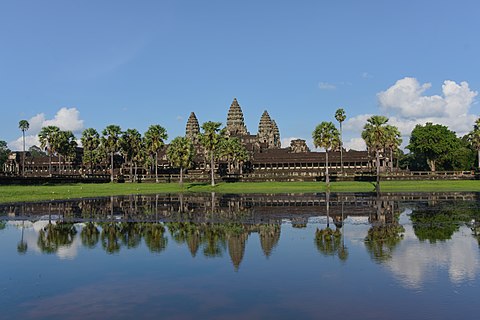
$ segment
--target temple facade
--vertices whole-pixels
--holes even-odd
[[[251,134],[247,128],[243,112],[239,102],[234,98],[227,113],[226,125],[223,129],[225,136],[237,138],[244,146],[248,154],[248,160],[243,160],[234,166],[226,159],[221,158],[215,163],[216,180],[230,179],[245,181],[314,181],[323,179],[326,171],[326,159],[325,152],[311,151],[303,138],[290,141],[290,146],[282,148],[279,126],[266,109],[262,114],[259,120],[257,134]],[[31,156],[28,151],[25,155],[25,170],[21,169],[23,153],[19,152],[12,153],[4,167],[4,172],[13,175],[20,175],[23,171],[26,176],[82,176],[105,175],[110,174],[110,162],[106,160],[92,168],[83,162],[83,148],[78,148],[76,158],[62,161],[57,157],[39,156]],[[371,172],[375,164],[371,155],[365,151],[343,150],[343,171],[340,161],[340,151],[329,152],[329,161],[328,165],[330,174],[334,175],[338,173],[346,174]],[[195,146],[196,154],[193,167],[186,171],[185,179],[191,181],[209,181],[209,161],[205,161],[205,153],[200,141],[201,127],[195,113],[191,112],[185,127],[185,136],[191,140]],[[157,170],[164,181],[174,181],[178,178],[177,169],[171,166],[166,156],[166,148],[159,155]],[[127,182],[131,174],[121,154],[116,154],[115,158],[114,175],[125,178]],[[155,171],[151,166],[145,166],[135,168],[141,180],[150,180]],[[380,166],[385,167],[385,162],[383,158]]]

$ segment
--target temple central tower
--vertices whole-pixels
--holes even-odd
[[[245,124],[242,110],[235,97],[232,103],[228,112],[227,118],[226,129],[228,135],[238,136],[241,135],[249,135]]]

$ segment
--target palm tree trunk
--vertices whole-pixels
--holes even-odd
[[[478,167],[480,170],[480,149],[477,150],[478,160]]]
[[[115,181],[114,180],[114,156],[112,151],[111,153],[111,182]]]
[[[22,176],[25,176],[25,132],[26,131],[22,130],[23,142],[23,149],[22,166]]]
[[[183,168],[181,165],[180,170],[180,184],[182,187],[183,183]]]
[[[158,152],[156,152],[155,155],[155,173],[156,183],[158,183],[159,182],[158,177]]]
[[[49,153],[49,174],[51,177],[52,171],[52,163],[51,159],[52,157],[51,153]]]
[[[344,170],[343,163],[343,146],[342,129],[342,122],[340,122],[340,149],[341,171],[342,175]]]
[[[394,162],[393,157],[393,148],[390,148],[390,168],[392,173],[393,169],[393,160]]]
[[[214,158],[213,153],[212,151],[211,160],[210,166],[211,176],[211,186],[215,186],[214,175]]]
[[[326,148],[326,184],[328,189],[329,187],[330,181],[329,176],[329,172],[328,155],[328,151]]]
[[[377,148],[376,153],[376,189],[378,193],[380,190],[380,162],[379,151]]]

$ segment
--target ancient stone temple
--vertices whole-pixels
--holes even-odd
[[[198,143],[199,137],[200,129],[198,121],[194,112],[191,112],[186,125],[186,137],[190,139],[194,144]]]
[[[299,153],[310,152],[310,150],[306,143],[306,141],[302,139],[293,139],[295,140],[291,140],[290,147],[290,151],[294,153]]]
[[[234,136],[249,135],[249,133],[244,122],[244,118],[242,110],[235,97],[227,114],[226,132],[228,136]]]
[[[270,117],[267,111],[265,110],[262,115],[260,121],[257,136],[261,144],[264,144],[267,149],[271,149],[280,148],[281,145],[279,132],[278,127],[274,121]]]

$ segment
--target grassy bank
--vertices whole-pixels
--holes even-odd
[[[214,191],[220,193],[302,193],[325,192],[325,184],[320,182],[262,182],[260,183],[221,183],[212,188],[209,184],[185,184],[182,189],[178,184],[172,183],[168,184],[164,183],[158,184],[153,183],[135,184],[118,184],[114,183],[102,184],[86,184],[30,186],[0,186],[0,203],[5,203],[31,201],[53,200],[120,195],[188,192],[209,192]],[[381,192],[439,192],[480,191],[480,181],[440,181],[386,181],[381,183]],[[331,186],[331,192],[374,192],[374,185],[369,182],[333,182]]]

